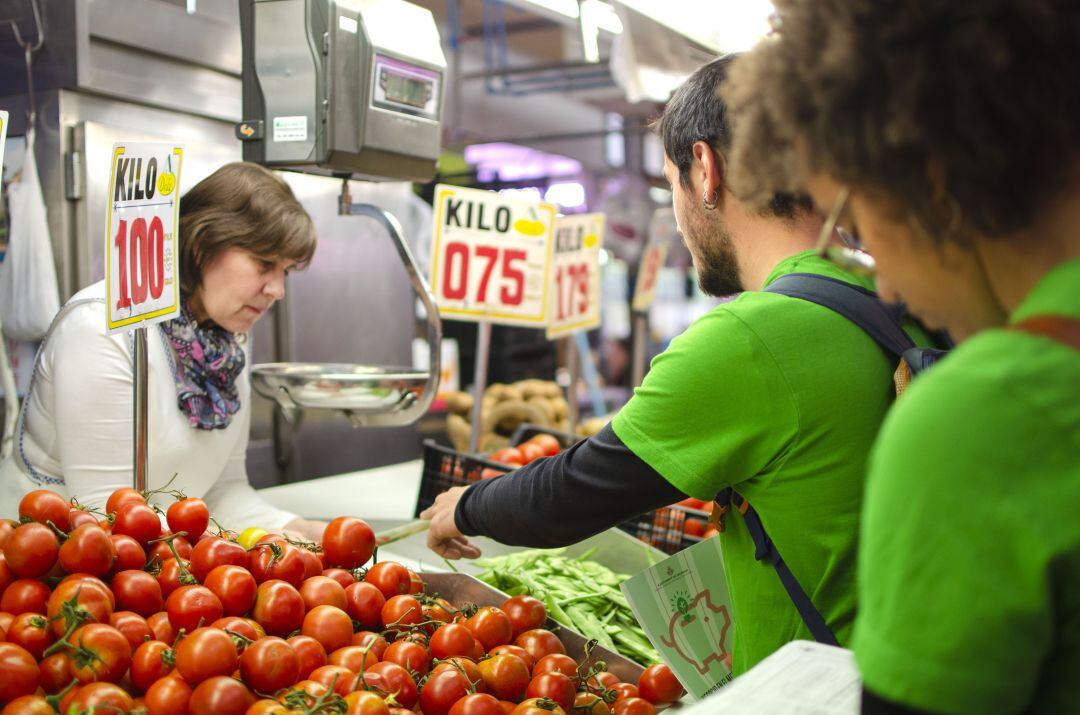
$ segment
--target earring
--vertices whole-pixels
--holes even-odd
[[[703,191],[702,200],[703,207],[707,210],[714,210],[717,206],[718,196],[716,188],[712,189],[712,199],[710,200],[708,191]]]

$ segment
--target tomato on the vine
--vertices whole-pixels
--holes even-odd
[[[523,701],[519,704],[511,711],[511,715],[565,715],[570,711],[565,711],[562,707],[553,702],[539,698],[531,698]],[[574,712],[576,715],[577,711],[575,708]]]
[[[195,585],[182,586],[171,593],[166,602],[165,606],[171,625],[178,631],[182,629],[189,632],[204,625],[208,625],[223,616],[222,602],[215,593],[205,586]]]
[[[60,548],[57,536],[48,526],[35,522],[29,522],[18,527],[14,530],[5,549],[5,556],[8,568],[15,574],[23,578],[38,578],[47,574],[56,564]]]
[[[243,618],[236,616],[224,616],[211,623],[210,627],[230,632],[230,634],[234,634],[253,641],[266,637],[266,632],[258,623],[251,619]]]
[[[346,612],[334,606],[320,605],[307,612],[302,620],[301,633],[312,637],[319,641],[329,653],[350,645],[353,635],[353,627],[352,620]]]
[[[339,582],[327,576],[317,575],[305,579],[299,590],[308,611],[320,605],[328,605],[336,607],[344,611],[348,609],[348,600],[346,596],[345,589]]]
[[[547,655],[555,653],[562,654],[566,653],[565,647],[555,634],[545,629],[538,628],[524,632],[516,638],[514,644],[524,649],[538,661]]]
[[[194,577],[190,569],[190,563],[185,560],[178,560],[170,557],[161,564],[160,569],[155,577],[161,589],[163,596],[167,598],[174,591],[183,585],[190,585],[194,583]]]
[[[36,695],[24,695],[7,704],[0,713],[3,715],[55,715],[55,711],[44,696]]]
[[[370,559],[375,549],[375,536],[370,526],[362,520],[354,517],[338,517],[331,521],[323,532],[323,545],[324,561],[326,566],[347,569],[359,568]]]
[[[70,638],[70,642],[76,649],[70,652],[71,662],[71,675],[82,683],[88,683],[97,681],[115,683],[127,673],[131,664],[132,650],[127,638],[115,628],[101,623],[91,623],[77,629]]]
[[[191,571],[200,582],[204,582],[208,574],[215,568],[222,565],[233,565],[248,568],[249,564],[249,554],[239,543],[216,536],[201,539],[194,547],[191,556]]]
[[[631,697],[624,699],[618,700],[613,704],[612,709],[613,715],[656,715],[656,710],[653,704],[639,697]]]
[[[572,709],[575,714],[588,715],[610,715],[610,708],[606,702],[599,696],[593,693],[583,692],[579,692],[575,697],[574,703]]]
[[[142,570],[126,570],[115,575],[111,582],[111,587],[116,599],[117,608],[134,612],[146,618],[162,610],[163,602],[160,586],[153,576]]]
[[[477,659],[477,651],[481,648],[467,627],[459,623],[451,623],[439,627],[431,637],[429,649],[432,655],[440,660],[444,660],[452,656],[464,656]]]
[[[373,692],[361,690],[345,695],[346,703],[348,707],[345,715],[390,715],[390,710],[385,700]]]
[[[134,708],[134,702],[132,697],[120,687],[110,682],[94,682],[76,689],[67,707],[67,712],[86,713],[127,713]]]
[[[328,577],[338,582],[344,588],[348,588],[351,584],[356,583],[356,579],[351,572],[340,568],[325,568],[321,575]]]
[[[311,672],[327,663],[327,655],[325,650],[319,642],[308,636],[298,635],[288,639],[288,644],[292,647],[299,657],[299,673],[296,680],[307,679]]]
[[[186,497],[171,503],[166,512],[166,520],[171,531],[176,533],[185,531],[190,541],[195,541],[205,532],[209,524],[210,513],[207,505],[202,499]]]
[[[501,654],[479,661],[478,667],[488,692],[500,699],[517,701],[522,698],[530,682],[530,672],[524,661],[516,656],[507,654]]]
[[[20,517],[30,519],[41,524],[53,523],[61,532],[68,532],[71,528],[69,515],[72,505],[57,493],[50,490],[38,489],[27,493],[19,503],[18,512]]]
[[[576,688],[579,684],[578,663],[566,654],[554,653],[545,656],[537,660],[532,672],[534,677],[542,674],[554,672],[560,673],[568,677]]]
[[[146,552],[140,544],[131,537],[120,534],[111,534],[110,537],[117,555],[110,573],[115,574],[129,570],[141,570],[147,562]]]
[[[109,497],[106,503],[106,513],[109,515],[114,515],[119,511],[122,506],[129,504],[145,504],[146,500],[142,493],[132,488],[125,487],[115,490]]]
[[[301,627],[304,617],[304,602],[298,591],[289,583],[279,580],[269,580],[258,586],[255,604],[252,613],[255,620],[271,635],[286,636]]]
[[[489,694],[481,693],[472,693],[454,703],[450,709],[448,715],[504,715],[504,710],[498,699]]]
[[[360,631],[354,634],[352,641],[353,645],[370,650],[381,661],[388,646],[387,640],[380,634],[369,631]]]
[[[192,694],[192,688],[183,679],[174,677],[167,677],[156,681],[147,689],[145,699],[147,707],[153,715],[187,715],[189,702]]]
[[[382,660],[395,663],[422,677],[428,673],[431,666],[432,656],[425,647],[415,642],[404,640],[399,640],[389,645],[383,655]]]
[[[137,647],[133,655],[130,670],[131,681],[140,692],[146,692],[158,680],[167,676],[172,673],[175,666],[175,654],[165,642],[154,640],[144,642]]]
[[[153,633],[146,620],[140,615],[130,611],[115,611],[110,617],[108,624],[124,635],[133,650],[146,641],[153,638]]]
[[[452,668],[440,670],[436,669],[422,687],[419,698],[422,712],[426,715],[448,715],[454,704],[472,692],[469,682],[463,674]]]
[[[59,584],[49,597],[46,609],[46,614],[51,622],[54,635],[61,637],[77,622],[83,622],[107,624],[113,612],[112,593],[100,580],[91,577],[81,579],[65,580]]]
[[[639,697],[639,691],[637,686],[631,683],[621,682],[613,685],[610,689],[616,693],[616,703],[620,700]]]
[[[247,685],[257,692],[272,693],[296,683],[300,676],[300,657],[290,644],[283,639],[271,636],[257,640],[246,648],[240,658],[239,666],[241,677]]]
[[[47,614],[47,604],[51,591],[47,585],[36,579],[18,579],[9,584],[0,598],[0,610],[9,614],[29,612],[43,614]]]
[[[26,612],[15,616],[6,629],[6,641],[20,646],[29,652],[36,660],[41,661],[44,650],[56,640],[45,617],[39,614]]]
[[[116,512],[113,523],[113,533],[130,536],[145,547],[151,541],[160,537],[162,532],[161,523],[157,513],[145,503],[131,502],[123,505]]]
[[[154,614],[147,619],[147,623],[153,634],[154,639],[164,642],[170,645],[174,643],[177,633],[170,623],[167,612],[161,611]]]
[[[150,548],[148,559],[162,562],[179,554],[181,559],[189,560],[193,550],[190,542],[183,536],[171,534],[163,534],[159,540],[156,540]],[[172,552],[175,548],[175,554]]]
[[[511,645],[502,645],[494,648],[489,651],[489,655],[509,654],[514,655],[522,659],[531,672],[533,671],[536,661],[529,653],[519,646]]]
[[[534,676],[529,682],[526,693],[526,698],[547,698],[556,702],[565,710],[570,710],[573,705],[576,693],[575,685],[572,680],[561,672],[548,672]]]
[[[188,703],[188,715],[245,715],[246,711],[256,700],[254,695],[242,682],[226,676],[216,676],[200,682],[194,689]]]
[[[257,544],[249,553],[250,562],[249,569],[258,584],[275,579],[284,581],[296,587],[300,586],[304,579],[305,565],[299,549],[287,543],[276,541]]]
[[[498,646],[510,644],[513,635],[511,622],[507,615],[500,609],[492,607],[486,607],[480,609],[466,621],[465,625],[486,651]]]
[[[542,602],[532,596],[520,595],[509,599],[502,604],[501,609],[511,622],[513,639],[527,631],[543,627],[546,622],[547,616],[546,608]]]
[[[339,665],[329,664],[318,668],[310,674],[309,679],[315,682],[319,683],[343,696],[355,690],[359,684],[357,673],[346,667]]]
[[[255,601],[258,586],[254,578],[249,571],[242,567],[230,564],[226,564],[216,567],[207,574],[202,584],[211,591],[219,598],[224,615],[239,616],[249,612]]]
[[[0,702],[7,702],[22,696],[34,693],[40,683],[40,674],[38,665],[31,653],[14,643],[0,642],[0,670],[4,677],[0,679]]]
[[[685,692],[683,687],[669,667],[664,664],[657,664],[649,667],[640,675],[637,684],[641,698],[656,705],[676,702]]]
[[[423,621],[423,613],[421,603],[411,595],[397,595],[387,600],[381,610],[381,617],[384,627],[389,630],[405,631]]]
[[[371,629],[382,627],[382,610],[386,602],[386,598],[378,588],[369,583],[363,582],[355,582],[345,588],[347,602],[346,607],[348,614],[364,628]]]
[[[408,569],[402,564],[391,561],[382,561],[368,568],[364,581],[373,585],[378,588],[385,598],[389,599],[397,595],[408,594],[411,584],[411,578]]]
[[[216,676],[231,675],[237,666],[238,660],[237,650],[232,638],[222,630],[206,627],[197,629],[184,637],[175,648],[176,671],[188,683],[194,685]]]
[[[69,523],[72,530],[80,526],[88,524],[100,526],[100,520],[92,513],[83,509],[72,507],[69,512]]]
[[[476,662],[468,658],[460,656],[454,656],[441,661],[432,671],[433,673],[445,670],[451,670],[461,673],[469,682],[474,690],[478,692],[487,692],[487,687]]]
[[[48,694],[54,694],[60,692],[71,682],[72,678],[70,671],[70,658],[64,653],[58,653],[45,657],[38,665],[40,677],[40,687]]]

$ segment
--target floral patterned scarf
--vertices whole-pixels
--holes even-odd
[[[173,373],[177,387],[179,408],[187,417],[191,427],[206,430],[226,428],[241,406],[235,382],[245,367],[246,355],[235,334],[214,325],[204,327],[199,325],[188,305],[184,304],[179,317],[160,325],[175,354]]]

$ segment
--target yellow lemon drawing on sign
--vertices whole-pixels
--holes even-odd
[[[537,236],[542,235],[545,231],[545,225],[539,219],[534,208],[529,209],[532,219],[522,218],[515,221],[513,226],[519,233],[529,236]]]
[[[597,245],[599,239],[597,235],[593,233],[590,233],[585,236],[583,240],[585,247],[591,248]]]
[[[168,166],[167,171],[162,173],[159,177],[157,183],[157,188],[159,193],[164,196],[170,195],[174,190],[176,186],[176,178],[171,169],[171,155],[167,158]]]

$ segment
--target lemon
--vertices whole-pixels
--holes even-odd
[[[598,237],[595,233],[590,233],[585,236],[583,240],[585,247],[591,248],[597,245],[598,241]]]
[[[544,224],[540,221],[530,220],[522,218],[514,222],[513,226],[519,233],[530,236],[538,236],[543,234],[545,230]]]
[[[238,542],[244,549],[251,549],[260,539],[268,534],[268,531],[259,527],[248,527],[238,536]]]
[[[168,172],[164,172],[158,178],[157,185],[158,191],[161,195],[166,196],[172,193],[176,185],[176,181],[175,174]]]

